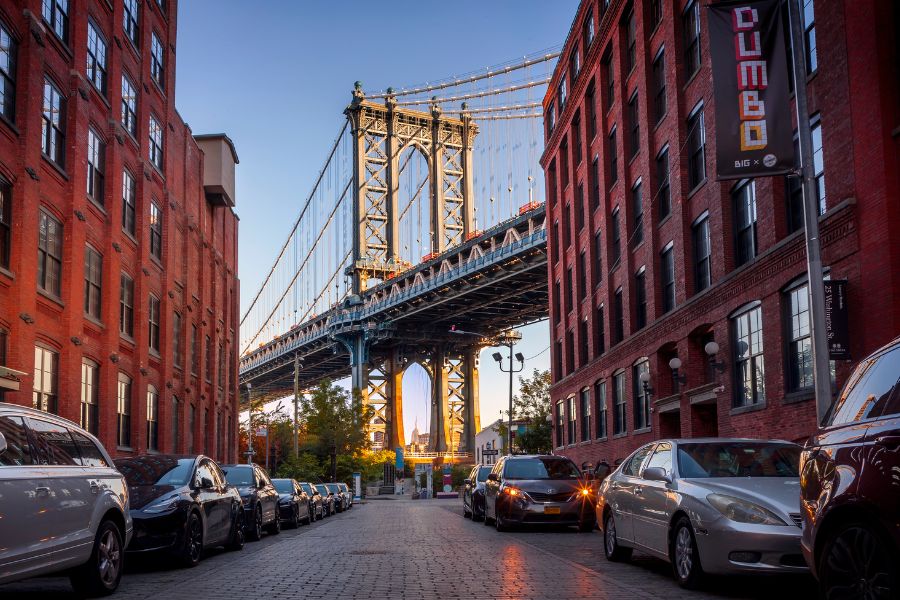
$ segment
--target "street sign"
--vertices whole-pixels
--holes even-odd
[[[403,471],[404,467],[404,451],[403,447],[395,447],[395,467],[397,471]]]
[[[481,454],[484,456],[497,456],[499,453],[499,449],[484,449],[486,450],[482,450]]]

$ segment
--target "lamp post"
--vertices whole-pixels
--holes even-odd
[[[687,380],[686,375],[678,373],[682,365],[682,361],[675,355],[668,363],[672,373],[673,387],[673,393],[680,393],[680,387],[687,384]]]
[[[640,372],[639,379],[641,383],[643,391],[649,402],[654,392],[650,384],[651,376],[649,370]]]
[[[249,381],[246,385],[248,393],[248,450],[247,455],[248,464],[252,463],[254,451],[254,442],[253,438],[254,434],[253,427],[253,415],[252,392],[252,385]]]

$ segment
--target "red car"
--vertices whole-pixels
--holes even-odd
[[[818,579],[823,598],[900,598],[900,337],[861,362],[854,370],[827,418],[825,426],[810,440],[801,457],[801,512],[803,520],[802,547],[806,561]]]

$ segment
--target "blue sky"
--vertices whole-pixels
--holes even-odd
[[[562,44],[578,4],[577,0],[462,1],[447,3],[396,1],[380,4],[358,1],[328,2],[209,0],[181,0],[178,17],[176,106],[195,134],[225,132],[234,140],[241,161],[237,173],[237,211],[240,217],[239,272],[244,302],[251,299],[287,234],[344,119],[342,111],[349,101],[354,81],[361,80],[370,93],[391,86],[398,88],[478,70]],[[496,419],[507,401],[507,377],[497,369],[488,349],[482,356],[481,414],[484,425]],[[424,372],[410,371],[404,380],[404,415],[407,437],[417,416],[421,430],[427,429],[424,393],[428,386]],[[525,370],[549,367],[548,328],[546,322],[527,327],[519,350],[529,358]]]

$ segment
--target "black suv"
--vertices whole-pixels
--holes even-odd
[[[238,464],[236,465],[222,465],[228,484],[236,487],[240,494],[244,510],[244,521],[245,529],[250,540],[257,541],[261,538],[263,527],[272,535],[280,533],[280,520],[278,507],[279,495],[269,477],[259,465],[253,464]]]

